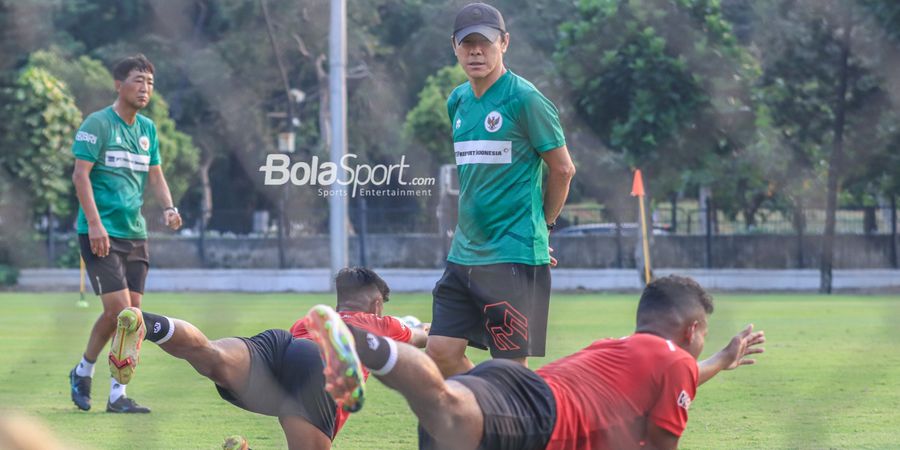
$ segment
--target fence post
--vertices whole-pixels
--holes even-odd
[[[705,267],[708,269],[712,268],[712,221],[711,200],[708,196],[705,200],[705,216],[706,218],[705,223],[706,227],[705,232]]]
[[[363,195],[360,199],[359,216],[359,223],[360,227],[359,234],[360,265],[363,267],[368,267],[366,247],[367,233],[367,203],[365,198]]]
[[[47,247],[48,263],[48,267],[54,267],[55,265],[56,252],[55,247],[55,237],[53,223],[53,218],[52,205],[48,205],[46,218],[47,220]]]
[[[624,265],[623,259],[622,242],[622,238],[621,225],[620,220],[616,216],[615,222],[616,262],[616,268],[622,269]]]
[[[798,201],[796,210],[794,213],[794,226],[797,232],[797,268],[801,269],[805,266],[803,241],[806,222],[805,212],[804,211],[802,202]]]
[[[670,197],[671,211],[671,217],[670,232],[674,235],[677,231],[677,198],[678,194],[673,192]]]
[[[892,193],[891,198],[891,236],[890,253],[892,268],[897,269],[898,267],[897,240],[897,212],[896,195]]]

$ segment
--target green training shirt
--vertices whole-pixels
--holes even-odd
[[[548,235],[543,209],[541,153],[566,145],[556,107],[529,82],[507,70],[480,98],[476,98],[468,82],[457,87],[449,97],[447,106],[453,132],[454,147],[460,187],[458,222],[448,258],[451,262],[464,265],[481,265],[498,263],[549,264]]]
[[[76,134],[72,150],[75,158],[94,163],[90,175],[94,198],[102,223],[110,236],[127,239],[147,239],[145,220],[141,214],[145,184],[150,166],[161,164],[155,124],[148,117],[138,114],[134,123],[129,125],[109,106],[88,116]],[[83,209],[79,207],[76,230],[81,234],[88,234],[88,226]]]

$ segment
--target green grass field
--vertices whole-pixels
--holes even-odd
[[[749,321],[766,331],[768,342],[758,365],[724,373],[700,388],[692,407],[688,427],[681,441],[681,448],[698,449],[741,448],[898,448],[900,436],[900,298],[894,296],[733,295],[717,295],[716,313],[712,316],[705,355],[714,352]],[[149,416],[120,416],[103,413],[108,386],[104,363],[98,364],[94,387],[94,411],[78,412],[69,399],[67,373],[81,355],[91,326],[101,308],[94,298],[89,309],[76,308],[77,293],[20,294],[0,293],[0,409],[19,411],[39,418],[69,446],[84,449],[215,449],[228,434],[245,434],[255,450],[287,447],[276,419],[244,412],[221,400],[210,382],[196,374],[186,362],[174,359],[147,342],[136,377],[127,393],[154,410]],[[268,328],[287,328],[314,303],[332,303],[330,295],[276,295],[151,293],[145,298],[144,309],[191,321],[212,338],[252,334]],[[631,332],[636,301],[635,295],[554,295],[548,337],[548,357],[532,361],[532,368],[572,352],[601,337],[618,337]],[[338,449],[411,449],[416,447],[416,424],[403,399],[372,379],[365,409],[351,418],[333,445]],[[386,312],[430,319],[430,295],[394,295]],[[469,351],[475,361],[484,360],[484,352]]]

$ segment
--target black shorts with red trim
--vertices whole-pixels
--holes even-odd
[[[466,266],[448,262],[444,274],[433,289],[433,314],[430,335],[468,339],[471,346],[483,349],[490,348],[492,357],[513,358],[544,355],[545,347],[551,283],[549,264],[536,266],[514,263],[507,263],[473,266]]]

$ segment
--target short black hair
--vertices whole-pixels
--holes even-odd
[[[142,54],[139,54],[127,57],[117,62],[113,69],[113,76],[116,81],[124,81],[132,70],[137,70],[141,72],[152,74],[154,73],[154,66],[146,56]]]
[[[685,318],[689,317],[695,309],[702,308],[706,315],[712,314],[714,309],[712,297],[692,278],[674,275],[671,275],[654,280],[645,287],[640,299],[637,312],[637,320],[639,324],[646,321],[652,321],[654,317],[659,317],[660,314]]]
[[[348,267],[340,270],[335,279],[335,283],[337,294],[337,310],[369,311],[370,305],[370,299],[367,294],[372,287],[376,288],[381,294],[385,303],[389,301],[390,289],[384,280],[376,273],[370,269],[362,267]]]

